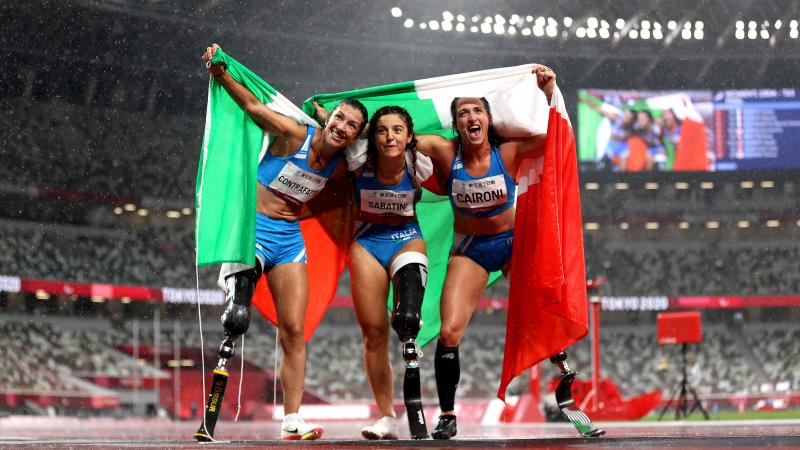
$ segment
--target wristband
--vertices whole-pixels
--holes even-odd
[[[216,65],[212,65],[210,60],[206,64],[206,66],[209,72],[210,73],[215,76],[219,76],[225,73],[226,69],[224,65],[222,64]]]

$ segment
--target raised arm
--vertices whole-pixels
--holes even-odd
[[[607,118],[613,122],[617,121],[622,113],[622,112],[616,113],[617,109],[609,106],[605,103],[601,106],[592,101],[589,100],[585,97],[589,94],[585,94],[579,97],[579,101],[587,106],[599,114]]]
[[[429,135],[416,135],[417,143],[416,150],[423,154],[428,156],[433,160],[435,165],[439,167],[449,166],[455,153],[455,146],[452,140],[443,137],[443,136],[433,134]]]
[[[537,157],[544,154],[545,144],[547,136],[548,135],[545,133],[523,138],[516,138],[508,139],[503,145],[510,145],[514,146],[514,151],[516,158],[531,157]]]
[[[306,132],[306,127],[292,119],[272,110],[265,105],[248,89],[228,74],[225,65],[211,64],[212,57],[220,47],[216,44],[212,44],[206,51],[202,57],[207,66],[209,71],[228,93],[257,124],[270,133],[288,137],[298,137],[302,139]]]
[[[319,123],[325,123],[330,114],[330,112],[321,104],[315,99],[311,100],[315,110],[315,116]]]

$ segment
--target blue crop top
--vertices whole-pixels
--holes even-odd
[[[516,192],[516,181],[506,170],[498,148],[494,144],[491,148],[491,159],[490,166],[486,174],[481,177],[474,177],[469,174],[463,163],[461,146],[459,143],[451,168],[448,184],[448,192],[453,208],[468,216],[479,217],[490,217],[500,214],[514,205]]]
[[[342,152],[337,153],[328,163],[326,167],[319,172],[308,165],[308,155],[316,128],[308,126],[306,137],[302,145],[292,155],[280,157],[267,153],[259,164],[258,169],[258,181],[268,189],[278,196],[295,204],[301,204],[310,200],[322,190],[335,169]]]

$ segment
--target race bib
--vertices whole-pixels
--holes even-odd
[[[307,202],[319,193],[324,187],[328,179],[312,172],[304,170],[288,161],[278,174],[270,184],[269,188],[301,203]]]
[[[456,206],[462,209],[478,211],[491,209],[505,203],[508,198],[508,192],[503,174],[474,180],[453,180],[452,191],[452,197]]]
[[[413,203],[414,195],[414,191],[371,190],[362,189],[360,195],[360,207],[363,212],[379,215],[396,215],[410,217],[414,215]]]

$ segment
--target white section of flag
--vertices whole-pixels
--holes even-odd
[[[500,135],[507,137],[522,137],[546,133],[549,106],[543,92],[538,89],[536,77],[531,73],[535,64],[533,64],[465,73],[419,80],[414,82],[416,92],[419,98],[432,100],[443,128],[450,128],[451,120],[450,105],[454,97],[486,97],[490,105],[495,127]]]

